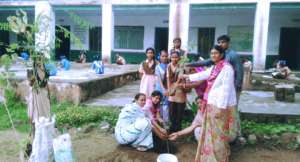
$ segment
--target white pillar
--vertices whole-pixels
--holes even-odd
[[[111,63],[111,53],[113,48],[114,42],[114,19],[113,8],[111,2],[108,0],[106,0],[102,5],[102,60],[108,63]]]
[[[257,3],[255,18],[254,32],[253,47],[253,65],[254,71],[260,71],[265,70],[266,59],[267,53],[267,48],[268,28],[269,24],[270,4],[270,0],[259,0]]]
[[[189,49],[188,48],[188,41],[189,23],[190,5],[188,1],[189,0],[172,0],[170,4],[169,13],[169,33],[168,48],[169,50],[173,48],[173,39],[177,37],[180,37],[181,39],[181,48],[185,50]]]
[[[51,54],[54,54],[55,44],[55,14],[51,5],[48,1],[37,1],[35,4],[35,21],[38,25],[38,31],[35,35],[35,45],[37,50],[45,55],[45,57],[49,59],[51,58]]]

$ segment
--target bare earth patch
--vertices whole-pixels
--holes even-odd
[[[156,162],[158,154],[153,152],[139,152],[132,148],[118,145],[115,140],[112,134],[100,133],[97,129],[91,132],[86,134],[82,133],[71,133],[72,139],[72,143],[76,160],[79,162]],[[231,162],[300,162],[300,150],[295,151],[283,150],[270,150],[259,147],[246,147],[239,150],[232,152]],[[0,162],[13,162],[18,161],[18,153],[16,145],[14,141],[13,135],[12,131],[0,131]],[[197,143],[192,142],[190,143],[177,143],[178,151],[176,155],[180,162],[192,162],[196,151]],[[26,138],[26,134],[20,134],[22,138]]]

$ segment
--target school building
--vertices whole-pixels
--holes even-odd
[[[0,0],[0,22],[5,24],[7,16],[14,15],[17,9],[22,9],[28,13],[31,22],[40,14],[51,17],[46,27],[43,22],[39,25],[49,36],[45,41],[36,36],[36,42],[56,43],[55,54],[57,59],[62,54],[73,60],[77,60],[80,50],[86,50],[89,62],[99,57],[113,63],[116,53],[122,54],[129,63],[138,63],[145,58],[145,49],[152,46],[158,51],[172,48],[172,39],[180,36],[182,40],[182,48],[189,50],[189,56],[195,58],[199,56],[209,58],[209,50],[216,41],[217,37],[223,34],[228,34],[231,38],[231,46],[241,57],[252,59],[255,70],[259,71],[271,67],[273,62],[278,59],[284,59],[292,70],[300,70],[300,0],[71,0]],[[0,42],[7,44],[17,41],[20,37],[3,29],[3,24],[0,29]],[[65,38],[58,29],[58,25],[63,26],[76,35],[83,42],[81,47],[71,38]],[[1,46],[0,54],[6,50]],[[55,42],[55,37],[61,40]]]

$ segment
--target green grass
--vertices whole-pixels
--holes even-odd
[[[23,107],[13,108],[9,108],[10,113],[12,117],[14,124],[15,122],[16,129],[22,132],[28,132],[30,128],[28,122],[27,114],[27,110],[24,105]],[[11,124],[7,113],[3,105],[0,105],[0,130],[12,129],[11,128]]]
[[[63,127],[67,125],[71,127],[78,127],[85,124],[95,122],[106,121],[112,125],[115,125],[117,120],[118,114],[118,109],[111,107],[100,107],[80,106],[82,105],[77,106],[69,103],[54,103],[51,107],[51,111],[54,116],[55,113],[56,119],[56,126],[59,128]],[[17,104],[19,107],[13,106],[9,108],[12,118],[17,130],[21,132],[30,132],[30,126],[28,121],[27,112],[27,108],[25,104]],[[11,129],[11,125],[7,113],[2,105],[0,105],[0,130],[4,130]]]

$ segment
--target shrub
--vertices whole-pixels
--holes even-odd
[[[93,122],[106,121],[110,124],[114,126],[116,123],[118,115],[118,111],[115,108],[111,107],[95,107],[77,106],[69,104],[60,104],[62,105],[56,107],[54,111],[56,111],[56,123],[58,127],[60,127],[66,124],[73,127],[77,127],[82,125],[85,124]]]
[[[243,120],[241,126],[244,133],[247,134],[261,134],[272,135],[277,134],[275,135],[280,135],[283,133],[289,132],[290,133],[300,133],[300,123],[296,124],[297,123],[293,124],[277,123],[257,123],[253,121],[249,121],[245,120],[244,122]]]

